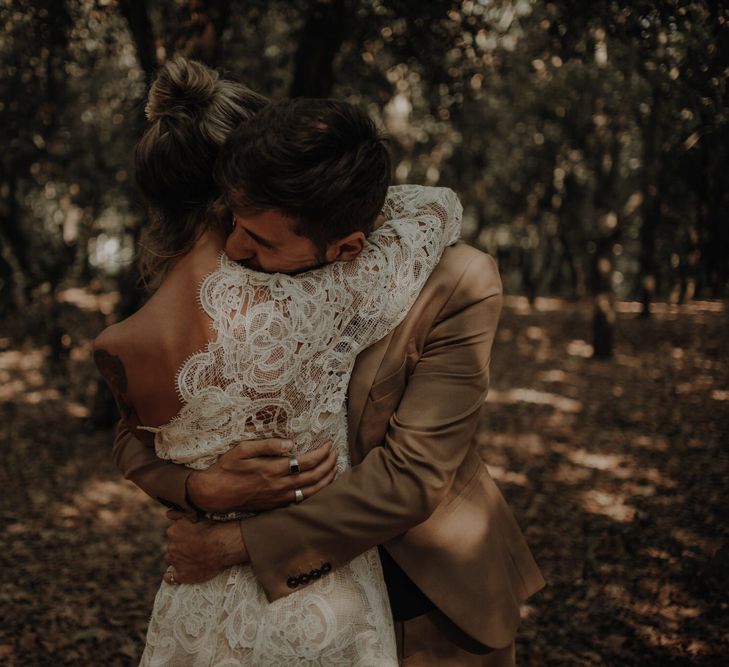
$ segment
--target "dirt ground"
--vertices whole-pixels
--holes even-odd
[[[533,310],[520,297],[508,299],[492,357],[492,388],[479,435],[484,459],[508,499],[549,584],[525,604],[517,646],[518,664],[536,666],[657,666],[726,664],[729,647],[728,588],[729,580],[729,315],[720,303],[696,303],[680,307],[658,304],[651,320],[639,319],[631,303],[620,304],[613,361],[590,359],[588,306],[540,299]],[[88,413],[96,379],[90,360],[90,339],[104,321],[98,309],[110,311],[109,302],[76,292],[67,296],[65,354],[54,364],[38,339],[43,319],[6,320],[0,327],[0,435],[4,464],[0,469],[0,571],[0,665],[135,665],[142,649],[147,620],[164,565],[162,561],[163,511],[116,472],[110,457],[111,429],[94,427]]]

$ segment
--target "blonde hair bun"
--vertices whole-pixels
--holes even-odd
[[[186,115],[204,110],[215,97],[219,83],[219,76],[217,72],[196,61],[177,56],[170,60],[161,67],[150,89],[145,114],[149,121],[160,120],[164,118],[173,119],[179,114]]]
[[[135,149],[135,174],[138,187],[147,206],[148,220],[143,229],[143,251],[140,257],[140,272],[145,281],[164,270],[170,259],[187,251],[199,233],[210,224],[219,224],[209,212],[209,207],[220,194],[214,178],[214,166],[221,146],[237,126],[250,119],[268,103],[267,99],[241,83],[220,77],[217,72],[201,63],[176,56],[160,68],[150,88],[145,112],[149,122]]]

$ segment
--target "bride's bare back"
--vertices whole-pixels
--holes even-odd
[[[124,420],[140,439],[151,441],[151,433],[135,428],[139,426],[159,426],[168,422],[179,412],[182,402],[178,394],[176,380],[177,372],[187,358],[205,347],[213,335],[210,318],[201,309],[197,300],[200,285],[205,276],[217,268],[224,239],[212,232],[206,232],[189,253],[179,259],[169,270],[158,290],[141,309],[128,318],[104,330],[94,342],[94,357],[96,364],[112,390]]]

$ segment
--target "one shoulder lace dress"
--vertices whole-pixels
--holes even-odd
[[[411,186],[390,187],[383,211],[386,222],[369,236],[362,253],[352,261],[334,263],[297,275],[259,273],[242,267],[223,256],[218,269],[203,281],[199,295],[201,306],[213,322],[214,337],[204,350],[187,359],[178,373],[177,384],[183,406],[172,422],[154,430],[158,456],[202,470],[239,441],[272,437],[292,438],[295,452],[302,453],[330,440],[338,448],[338,472],[349,467],[346,424],[346,391],[357,353],[385,336],[403,320],[447,246],[459,239],[462,207],[454,193],[448,189]],[[392,621],[377,550],[372,549],[294,593],[269,603],[250,566],[235,566],[202,584],[172,586],[163,582],[156,597],[141,666],[197,667],[343,665],[382,667],[397,664]]]

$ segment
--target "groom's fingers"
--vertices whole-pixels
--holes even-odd
[[[334,479],[336,472],[336,465],[322,478],[316,483],[303,489],[304,498],[310,497],[330,484]]]
[[[305,472],[320,469],[323,464],[330,468],[332,464],[332,457],[336,462],[336,454],[331,443],[326,443],[318,448],[309,452],[297,456],[300,471],[299,475]],[[286,474],[289,474],[288,465],[288,459],[286,462]]]
[[[298,474],[289,476],[287,481],[288,483],[287,487],[289,490],[297,488],[302,488],[310,487],[317,484],[334,472],[336,468],[337,456],[336,450],[331,447],[323,447],[320,449],[325,449],[324,455],[315,466]]]
[[[300,473],[291,474],[291,469],[289,463],[289,457],[259,458],[256,463],[257,469],[273,482],[281,482],[281,488],[294,488],[289,485],[289,480],[299,480],[296,485],[301,486],[300,476],[308,472],[313,473],[317,480],[327,472],[336,461],[336,455],[333,451],[331,443],[326,443],[312,451],[296,455],[296,459]],[[313,476],[309,475],[308,480]]]
[[[254,480],[253,488],[258,490],[254,497],[254,506],[258,509],[268,509],[288,504],[295,489],[302,489],[308,497],[330,483],[336,470],[337,452],[329,441],[312,451],[296,455],[299,472],[292,475],[289,456],[282,455],[283,439],[269,439],[258,441],[247,441],[239,444],[221,456],[217,464],[220,470],[240,476],[241,480]],[[246,507],[250,509],[251,495],[245,499]]]
[[[220,460],[225,462],[234,467],[238,467],[250,459],[265,457],[277,457],[277,467],[288,472],[288,455],[291,451],[293,444],[291,440],[276,438],[271,439],[244,441],[239,443],[221,456]],[[331,443],[326,443],[320,447],[309,452],[297,455],[297,459],[301,470],[313,468],[326,458]]]
[[[269,438],[271,439],[246,441],[240,443],[230,450],[230,456],[240,459],[247,459],[265,456],[278,456],[287,455],[291,450],[294,444],[291,440],[275,438]]]

